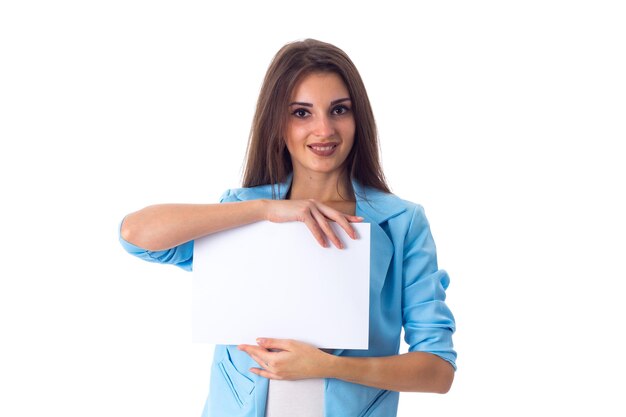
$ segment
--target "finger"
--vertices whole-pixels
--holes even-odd
[[[262,348],[269,349],[278,349],[288,351],[292,351],[292,339],[264,338],[257,338],[257,342]]]
[[[328,247],[328,242],[327,244],[325,237],[324,239],[324,234],[317,221],[310,215],[304,218],[304,222],[320,245],[325,248]]]
[[[356,231],[348,221],[359,222],[363,220],[363,218],[359,216],[354,216],[343,213],[335,210],[327,206],[323,205],[319,205],[318,207],[324,216],[338,223],[346,232],[352,239],[356,239],[357,237]]]
[[[268,360],[253,354],[252,353],[251,357],[261,368],[265,369],[269,369],[270,365],[268,362]]]
[[[264,347],[253,345],[240,345],[239,344],[238,349],[246,352],[247,353],[253,353],[258,355],[262,355],[268,353],[270,353]]]
[[[258,368],[251,368],[248,370],[253,373],[262,377],[270,379],[281,380],[282,378],[275,374],[266,370]]]
[[[347,218],[342,215],[336,221],[336,223],[340,225],[352,239],[356,239],[357,237],[356,231],[348,221]]]
[[[270,363],[270,358],[262,354],[258,354],[257,352],[250,352],[246,351],[245,353],[247,353],[259,366],[266,369],[270,367],[269,361]]]
[[[249,345],[240,345],[239,344],[238,349],[243,351],[252,357],[252,356],[256,356],[262,359],[263,363],[267,362],[269,358],[268,356],[269,352],[264,348],[259,346]]]
[[[260,346],[244,344],[241,344],[237,346],[238,350],[241,350],[247,352],[245,353],[249,353],[249,351],[260,348],[258,347]]]
[[[318,224],[325,234],[336,247],[343,250],[344,245],[338,237],[328,222],[327,217],[323,214],[316,208],[311,210],[311,212]]]

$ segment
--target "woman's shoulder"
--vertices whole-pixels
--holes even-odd
[[[227,202],[246,201],[246,200],[279,198],[285,194],[287,190],[283,185],[277,184],[273,186],[271,184],[261,185],[251,187],[246,187],[227,189],[222,195],[219,202]]]
[[[372,194],[369,200],[371,205],[366,203],[364,211],[373,220],[380,224],[386,222],[388,236],[395,242],[416,242],[422,237],[430,234],[430,225],[425,212],[424,207],[420,204],[400,197],[395,194],[379,191]]]
[[[364,206],[369,206],[389,219],[397,217],[404,219],[416,216],[424,216],[424,209],[422,205],[412,201],[404,199],[393,193],[390,193],[370,187],[363,187],[360,191],[362,195],[356,198],[362,200]]]

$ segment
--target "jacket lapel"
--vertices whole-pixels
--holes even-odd
[[[356,200],[356,215],[364,218],[364,222],[370,224],[370,297],[378,297],[381,292],[394,251],[393,243],[382,226],[387,220],[400,214],[406,210],[400,199],[394,195],[373,188],[361,186],[357,181],[352,182]],[[341,355],[345,349],[335,349],[332,354]],[[370,322],[373,314],[370,310]]]

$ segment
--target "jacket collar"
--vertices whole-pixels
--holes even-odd
[[[358,181],[352,179],[352,184],[355,194],[357,215],[361,215],[370,221],[380,224],[393,217],[406,211],[406,206],[401,199],[392,194],[381,191],[371,187],[362,186]],[[292,179],[292,174],[290,173],[284,182],[273,185],[264,185],[248,188],[244,188],[239,191],[238,196],[241,200],[264,199],[285,199],[287,193],[291,185]]]

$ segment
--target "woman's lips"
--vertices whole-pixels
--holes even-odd
[[[307,146],[312,152],[319,156],[328,156],[332,155],[335,151],[338,145],[337,143],[315,143],[307,145]]]

